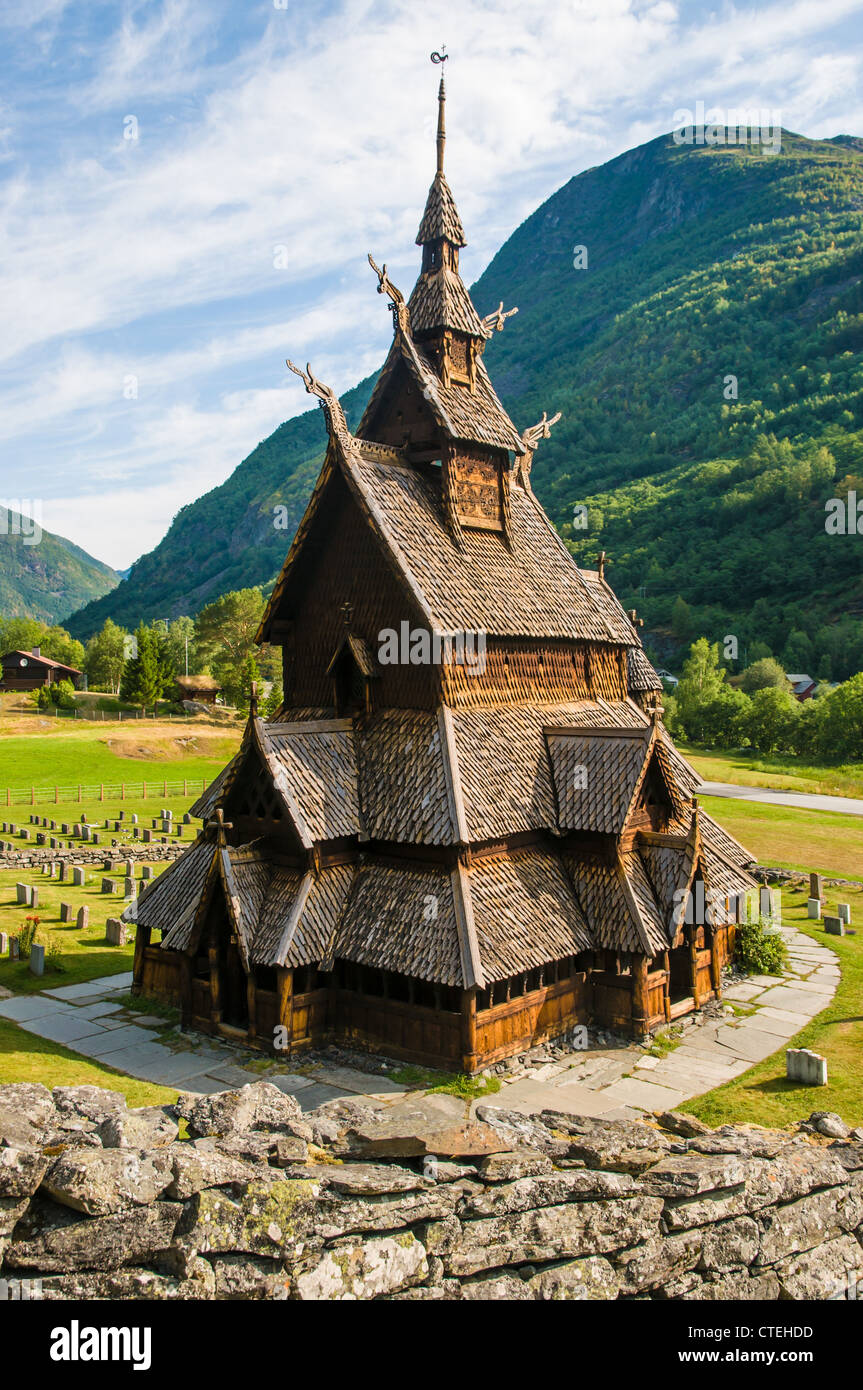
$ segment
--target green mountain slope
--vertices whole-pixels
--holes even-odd
[[[32,523],[0,505],[0,615],[7,617],[34,617],[51,625],[61,622],[83,605],[108,593],[117,586],[120,577],[110,567],[95,559],[69,540],[43,530],[37,544],[27,542],[34,537]]]
[[[533,485],[581,562],[591,564],[606,550],[609,578],[627,605],[636,604],[660,653],[695,633],[738,636],[741,652],[762,643],[813,674],[838,678],[863,665],[863,536],[825,533],[825,502],[863,483],[863,142],[849,137],[815,142],[786,132],[778,156],[736,147],[679,146],[662,137],[569,181],[511,236],[472,291],[479,311],[515,303],[521,312],[489,346],[486,359],[499,393],[520,429],[559,409],[564,416],[536,455]],[[316,411],[287,422],[253,452],[224,485],[180,512],[160,547],[141,560],[117,590],[75,616],[70,628],[84,637],[109,615],[128,625],[141,616],[194,610],[223,590],[273,578],[292,533],[273,530],[273,505],[284,502],[295,524],[320,462],[324,427]],[[371,387],[367,381],[344,398],[350,422],[355,422]],[[576,246],[587,248],[587,269],[573,268]]]

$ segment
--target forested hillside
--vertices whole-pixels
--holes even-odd
[[[863,534],[828,535],[824,503],[863,486],[863,141],[848,137],[816,142],[786,132],[778,156],[738,147],[679,146],[664,136],[569,181],[511,236],[472,291],[481,313],[503,300],[521,311],[488,347],[487,361],[499,393],[520,429],[559,409],[564,416],[535,456],[534,487],[581,563],[594,564],[601,549],[608,553],[608,576],[624,601],[644,615],[649,646],[669,660],[692,636],[738,636],[741,658],[773,652],[792,669],[835,680],[863,667]],[[115,591],[77,614],[68,626],[85,637],[110,616],[128,625],[156,613],[193,612],[222,591],[273,580],[320,463],[325,432],[318,411],[290,420],[255,450],[226,483],[179,513],[165,539]],[[371,387],[366,381],[345,397],[349,423],[355,423]],[[292,529],[273,528],[273,507],[288,505]]]
[[[12,618],[21,617],[35,618],[50,625],[60,622],[92,599],[107,593],[118,584],[118,576],[110,567],[95,559],[69,540],[35,528],[30,518],[24,517],[0,504],[0,617]]]

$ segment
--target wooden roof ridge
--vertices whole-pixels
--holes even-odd
[[[253,742],[264,764],[271,776],[274,788],[278,794],[303,847],[307,852],[312,849],[314,841],[298,802],[290,786],[283,770],[279,765],[269,744],[269,732],[265,721],[250,713],[249,722]]]
[[[485,977],[481,960],[474,915],[469,876],[460,858],[451,872],[451,881],[463,981],[465,989],[485,988]]]
[[[347,717],[313,720],[287,721],[273,717],[264,721],[270,734],[276,736],[288,738],[310,734],[349,733],[353,732],[353,720]]]
[[[640,907],[633,888],[630,882],[622,856],[618,848],[615,854],[614,867],[620,883],[624,900],[646,955],[651,956],[655,953],[648,928],[643,919]]]
[[[255,635],[255,642],[259,644],[267,640],[270,624],[279,606],[290,573],[302,548],[321,505],[324,494],[334,472],[331,446],[325,457],[323,465],[289,549]]]
[[[315,881],[315,874],[309,869],[303,876],[298,890],[290,909],[275,955],[274,963],[278,966],[283,965],[286,959],[307,901]]]
[[[438,712],[438,724],[442,761],[453,830],[458,843],[467,845],[470,841],[453,721],[452,711],[447,705],[440,705]]]

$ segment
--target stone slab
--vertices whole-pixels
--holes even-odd
[[[526,1114],[538,1112],[544,1109],[555,1110],[570,1114],[594,1116],[602,1115],[623,1101],[609,1096],[607,1092],[597,1092],[575,1083],[559,1086],[523,1079],[504,1086],[496,1095],[483,1097],[478,1103],[505,1109],[511,1109]]]
[[[825,1006],[826,1001],[823,993],[814,994],[789,985],[781,985],[766,991],[762,1001],[764,1006],[786,1010],[808,1019]]]
[[[107,1062],[107,1054],[132,1047],[138,1044],[152,1043],[152,1037],[147,1031],[134,1025],[112,1029],[99,1028],[99,1036],[85,1038],[86,1046],[79,1049],[87,1055],[103,1058]]]
[[[104,1036],[104,1030],[97,1021],[78,1017],[71,1012],[58,1016],[50,1016],[31,1019],[22,1024],[27,1031],[56,1042],[69,1044],[98,1035]]]
[[[781,1045],[775,1036],[751,1028],[745,1029],[738,1027],[730,1027],[719,1029],[717,1041],[738,1057],[754,1063],[765,1059]]]
[[[0,1016],[20,1023],[35,1019],[60,1016],[72,1012],[69,1006],[40,994],[35,996],[15,996],[0,1003]]]
[[[648,1111],[674,1109],[687,1097],[684,1091],[672,1089],[654,1082],[628,1077],[615,1082],[602,1093],[602,1098],[610,1101],[612,1105],[625,1105]]]

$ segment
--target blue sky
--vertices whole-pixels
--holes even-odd
[[[407,293],[417,271],[416,229],[433,169],[437,79],[429,52],[448,45],[447,170],[471,242],[461,262],[468,283],[477,277],[501,243],[535,206],[573,175],[670,129],[679,108],[756,106],[780,111],[783,126],[816,137],[863,132],[863,0],[801,0],[739,5],[637,0],[461,0],[422,7],[413,0],[233,0],[157,0],[123,4],[84,0],[0,0],[0,500],[40,499],[44,525],[121,569],[158,542],[178,508],[218,484],[281,421],[310,407],[302,387],[284,366],[285,356],[312,363],[316,374],[342,391],[380,364],[392,326],[365,257],[369,250]]]

